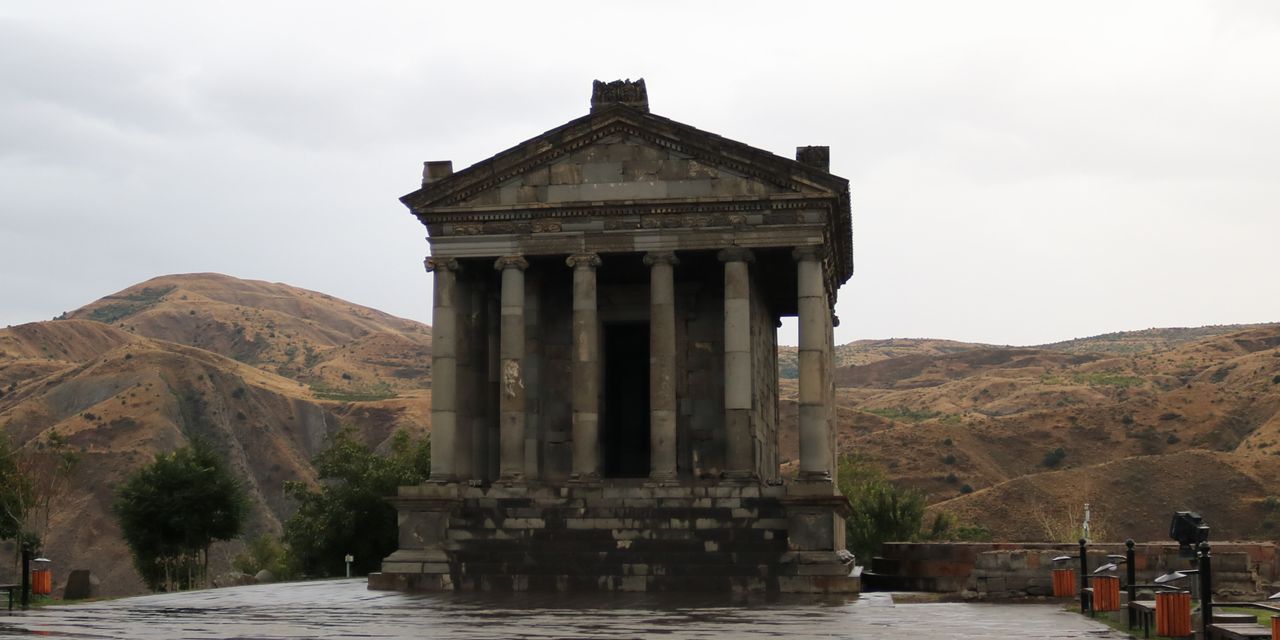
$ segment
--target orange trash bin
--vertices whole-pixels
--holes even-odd
[[[1053,597],[1073,597],[1077,594],[1076,585],[1076,572],[1072,569],[1056,569],[1052,571],[1053,587]]]
[[[1157,635],[1162,636],[1182,637],[1191,635],[1191,593],[1186,591],[1158,592],[1155,597],[1156,629]]]
[[[1092,580],[1093,592],[1093,610],[1101,612],[1118,611],[1120,607],[1120,581],[1118,577],[1112,576],[1094,576]]]
[[[52,592],[52,574],[51,570],[45,569],[32,570],[32,593],[39,595],[50,595]]]

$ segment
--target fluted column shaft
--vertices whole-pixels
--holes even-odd
[[[426,270],[433,273],[432,417],[431,481],[445,483],[457,480],[454,462],[457,428],[458,393],[457,374],[457,343],[456,272],[459,267],[456,259],[431,257],[425,261]]]
[[[799,374],[799,394],[800,476],[802,480],[830,480],[832,476],[831,435],[825,403],[826,367],[824,363],[832,357],[828,348],[831,318],[831,313],[824,284],[821,249],[817,247],[801,247],[794,251],[797,267],[799,350],[798,356]]]
[[[676,373],[675,350],[675,322],[674,267],[678,262],[673,252],[653,252],[646,254],[644,261],[651,267],[650,286],[650,478],[661,483],[676,480],[676,404],[675,383]]]
[[[529,265],[521,256],[504,256],[495,261],[495,268],[501,271],[500,315],[499,428],[500,452],[500,479],[507,482],[522,481],[525,476],[525,387],[523,365],[525,346],[524,308],[525,302],[524,271]]]
[[[724,264],[724,381],[725,392],[726,458],[725,478],[743,479],[753,476],[754,456],[752,429],[752,412],[753,408],[750,298],[751,288],[749,264],[754,256],[748,249],[732,248],[721,251],[718,256]]]
[[[572,477],[579,480],[595,480],[600,476],[599,435],[599,395],[600,369],[596,269],[601,263],[600,257],[594,253],[571,255],[565,262],[573,268],[572,335]]]

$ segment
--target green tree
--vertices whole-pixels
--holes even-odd
[[[953,515],[942,512],[935,513],[925,528],[927,503],[925,494],[921,490],[899,487],[885,477],[883,470],[857,456],[847,456],[840,459],[837,477],[839,489],[851,501],[852,513],[846,520],[846,546],[857,556],[860,563],[868,564],[871,558],[879,553],[884,543],[894,541],[906,542],[924,540],[973,540],[981,538],[984,530],[978,527],[956,526]]]
[[[358,441],[353,430],[343,429],[334,435],[328,447],[312,460],[322,482],[318,488],[299,482],[286,483],[285,492],[298,502],[298,509],[284,525],[284,539],[299,568],[309,575],[341,575],[345,568],[344,555],[354,555],[353,571],[363,575],[377,569],[382,558],[394,551],[399,543],[396,511],[385,499],[395,494],[397,486],[417,484],[426,479],[430,472],[430,445],[428,439],[415,440],[403,431],[392,436],[387,456],[378,455]]]
[[[135,567],[151,589],[170,591],[205,584],[208,567],[208,550],[214,541],[231,539],[239,535],[248,510],[248,501],[244,490],[223,461],[205,442],[198,441],[167,454],[158,454],[153,462],[130,476],[118,490],[113,509],[132,553]]]

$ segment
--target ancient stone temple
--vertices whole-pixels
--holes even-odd
[[[856,592],[859,584],[843,539],[848,503],[835,489],[832,333],[835,292],[853,272],[848,182],[828,172],[828,147],[799,147],[795,159],[785,158],[650,113],[644,81],[595,82],[590,113],[455,173],[450,162],[427,162],[421,188],[400,199],[427,228],[431,250],[425,266],[433,273],[432,472],[429,482],[398,490],[399,548],[370,580],[370,587],[416,590],[683,590]],[[780,469],[777,328],[785,315],[799,318],[799,465],[785,476]]]

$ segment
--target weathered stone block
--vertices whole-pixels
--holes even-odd
[[[583,182],[588,183],[609,183],[622,181],[623,177],[622,162],[593,162],[581,166],[581,174]]]

